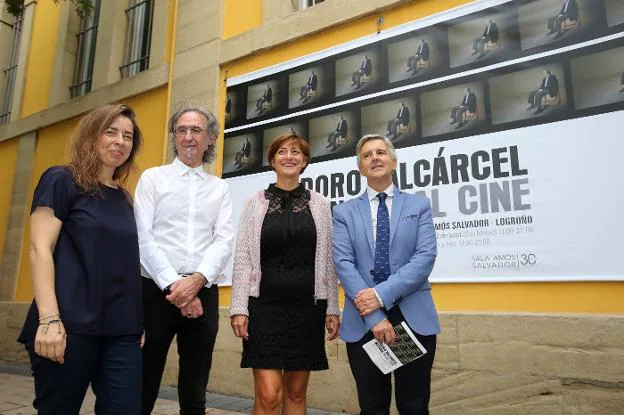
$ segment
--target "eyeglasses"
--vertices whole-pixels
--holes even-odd
[[[203,132],[207,131],[207,129],[203,129],[199,127],[177,127],[174,131],[175,135],[178,137],[184,137],[189,133],[194,137],[198,136]]]

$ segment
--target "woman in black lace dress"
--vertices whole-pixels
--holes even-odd
[[[337,280],[332,260],[331,239],[331,212],[328,200],[318,193],[307,190],[299,183],[299,177],[307,165],[310,157],[309,146],[305,140],[288,132],[276,138],[269,148],[268,159],[277,176],[276,183],[248,198],[241,215],[234,265],[232,292],[231,324],[235,335],[243,339],[243,354],[241,366],[253,368],[256,396],[253,414],[279,414],[281,406],[284,414],[306,414],[306,392],[310,371],[328,369],[325,351],[324,329],[328,332],[328,339],[333,341],[338,336],[339,314],[337,299]]]

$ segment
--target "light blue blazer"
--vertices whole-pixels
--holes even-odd
[[[433,267],[437,252],[437,246],[430,202],[427,198],[403,192],[395,186],[393,195],[390,230],[390,277],[376,286],[371,274],[374,267],[374,243],[370,203],[366,192],[354,199],[338,205],[333,209],[333,254],[338,277],[344,289],[346,298],[340,329],[340,337],[347,342],[355,342],[361,339],[372,327],[385,318],[385,313],[380,309],[365,317],[361,317],[353,302],[358,292],[364,288],[375,287],[387,310],[398,305],[410,327],[421,335],[432,335],[440,332],[438,317],[431,294],[431,286],[428,279]]]

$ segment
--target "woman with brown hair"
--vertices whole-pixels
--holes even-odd
[[[30,257],[34,297],[19,339],[25,346],[29,354],[35,383],[35,399],[33,403],[39,414],[78,414],[90,383],[96,396],[95,413],[100,414],[139,414],[141,390],[141,336],[143,328],[141,285],[137,232],[130,197],[122,187],[134,165],[134,161],[142,139],[133,110],[126,105],[112,104],[97,108],[83,118],[74,132],[69,148],[67,165],[51,167],[43,173],[34,193],[30,221]]]
[[[268,160],[277,177],[276,183],[248,198],[241,214],[234,263],[232,289],[231,324],[235,335],[243,339],[243,354],[241,367],[252,367],[256,397],[252,414],[280,414],[294,415],[306,413],[306,391],[311,370],[324,370],[328,368],[323,329],[327,329],[329,341],[338,336],[339,316],[337,293],[337,279],[333,264],[331,242],[332,224],[330,204],[326,198],[316,192],[307,190],[299,183],[300,174],[304,171],[310,159],[309,144],[302,138],[290,132],[278,136],[269,147]]]

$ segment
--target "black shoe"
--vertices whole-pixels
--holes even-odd
[[[462,126],[463,128],[464,122],[461,122],[460,124],[459,122],[455,128],[456,129],[460,129]]]
[[[481,59],[482,58],[486,55],[483,51],[482,53],[477,56],[477,59]]]
[[[453,120],[448,124],[451,125],[457,123],[457,120]]]
[[[539,108],[533,113],[535,114],[539,114],[543,112],[544,110],[543,108]]]
[[[324,148],[328,148],[332,146],[332,144],[330,143]]]
[[[624,88],[620,89],[619,93],[620,92],[624,92]]]
[[[552,39],[557,39],[561,37],[563,34],[563,32],[558,32],[554,38]]]
[[[337,148],[337,146],[333,146],[331,149],[332,152],[336,150]]]

